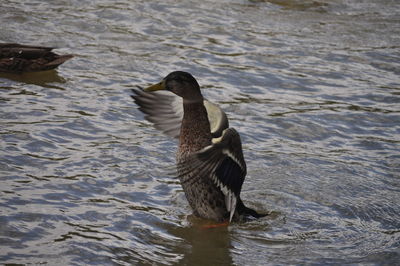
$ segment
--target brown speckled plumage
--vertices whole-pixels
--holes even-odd
[[[220,221],[226,220],[228,216],[228,213],[225,207],[224,196],[220,189],[214,184],[212,180],[204,176],[199,176],[199,172],[193,171],[186,174],[179,174],[181,183],[187,199],[191,207],[194,211],[195,215],[205,218]],[[184,104],[184,115],[181,126],[181,132],[179,142],[179,148],[177,154],[177,164],[186,164],[186,160],[194,153],[199,151],[207,146],[211,145],[211,139],[210,126],[207,115],[203,102]]]
[[[184,114],[181,126],[181,131],[179,139],[179,148],[178,155],[182,156],[198,151],[207,146],[211,144],[210,124],[207,116],[207,112],[202,101],[197,103],[183,104],[184,110]],[[193,121],[197,121],[194,124]]]

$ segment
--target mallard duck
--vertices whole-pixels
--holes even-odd
[[[66,61],[73,57],[73,55],[59,55],[51,51],[55,48],[49,47],[33,46],[17,44],[13,43],[4,43],[0,45],[0,72],[16,73],[29,72],[43,71],[53,69],[57,67]]]
[[[178,176],[188,201],[196,216],[221,222],[239,220],[252,217],[257,218],[264,216],[245,206],[240,197],[241,190],[246,174],[246,165],[243,155],[240,136],[234,128],[229,128],[227,116],[218,106],[204,99],[201,93],[199,84],[189,72],[176,71],[169,74],[160,82],[144,89],[132,89],[135,95],[131,96],[139,106],[140,110],[146,114],[145,118],[154,123],[156,127],[168,135],[179,139],[179,148],[176,156]]]

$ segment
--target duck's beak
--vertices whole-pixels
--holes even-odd
[[[166,82],[162,81],[158,83],[150,86],[144,89],[144,91],[150,92],[151,91],[163,90],[167,89],[165,87],[165,83]]]

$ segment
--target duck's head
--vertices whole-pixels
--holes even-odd
[[[181,71],[174,71],[169,74],[160,82],[144,89],[146,91],[150,91],[165,90],[170,91],[179,96],[183,98],[184,103],[202,102],[203,98],[201,94],[199,85],[194,77],[190,73]]]

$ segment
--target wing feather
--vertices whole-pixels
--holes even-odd
[[[133,94],[131,96],[139,107],[139,110],[145,114],[145,119],[153,123],[156,129],[173,138],[179,138],[181,125],[183,117],[183,103],[182,98],[168,91],[160,91],[146,92],[140,87],[132,89]],[[223,130],[229,127],[227,115],[216,105],[206,100],[204,102],[210,123],[210,130],[213,137],[220,137]]]
[[[174,94],[168,92],[160,91],[150,92],[146,92],[140,87],[132,89],[132,91],[135,94],[131,96],[139,107],[139,110],[145,114],[145,118],[154,124],[155,128],[161,131],[165,134],[171,137],[175,138],[179,138],[181,123],[183,116],[183,112],[182,99]]]

